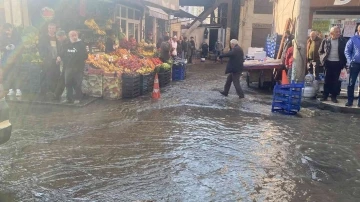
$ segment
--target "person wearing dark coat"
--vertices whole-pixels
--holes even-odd
[[[169,37],[168,36],[164,36],[164,40],[161,44],[160,49],[160,60],[163,62],[167,62],[170,58],[171,45],[169,41]]]
[[[0,67],[3,69],[4,78],[4,82],[6,90],[9,90],[8,96],[12,96],[15,95],[15,89],[16,91],[16,96],[21,96],[22,94],[20,87],[20,82],[22,82],[18,79],[19,73],[19,69],[18,65],[19,57],[21,57],[21,50],[20,46],[21,42],[21,36],[16,32],[11,24],[5,24],[3,27],[3,33],[1,33],[0,44],[0,52],[2,52],[1,63]]]
[[[55,95],[54,100],[58,101],[61,99],[61,95],[62,95],[65,89],[65,70],[63,67],[63,63],[62,65],[60,64],[61,75],[58,81],[56,89],[54,93]],[[59,58],[60,56],[60,54],[64,52],[66,47],[70,44],[70,40],[67,37],[65,31],[58,31],[56,34],[56,35],[58,42],[59,45],[57,46],[58,50]]]
[[[209,46],[206,42],[205,40],[201,46],[202,54],[202,58],[207,58],[208,57],[209,47]]]
[[[39,53],[43,61],[43,66],[41,90],[41,94],[43,95],[45,94],[54,96],[54,93],[56,89],[58,79],[60,76],[60,66],[56,61],[58,55],[57,50],[58,42],[56,36],[56,32],[57,28],[55,24],[51,23],[48,26],[48,32],[40,37],[39,42]]]
[[[337,97],[340,93],[339,89],[341,88],[341,82],[339,82],[340,73],[342,69],[346,67],[346,63],[347,61],[345,55],[345,49],[346,43],[345,39],[341,37],[340,32],[340,27],[332,27],[330,31],[330,37],[322,41],[319,51],[320,59],[321,64],[325,67],[325,79],[323,97],[320,101],[326,101],[331,93],[331,99],[333,103],[338,103]]]
[[[231,47],[231,51],[225,54],[220,55],[218,59],[221,59],[228,56],[229,60],[227,65],[225,74],[228,74],[228,76],[224,87],[224,91],[219,92],[224,96],[228,96],[228,95],[231,85],[232,82],[234,86],[240,99],[245,97],[242,89],[240,85],[240,77],[243,70],[244,64],[243,66],[244,60],[244,53],[241,47],[238,45],[238,41],[234,39],[233,38],[230,42]]]
[[[194,37],[190,37],[189,47],[188,54],[189,56],[188,63],[191,64],[193,63],[192,60],[196,50],[195,44]]]
[[[70,31],[69,34],[70,43],[65,46],[62,53],[60,54],[60,58],[57,59],[57,63],[58,62],[62,61],[65,71],[65,80],[67,100],[63,102],[79,104],[83,96],[81,88],[83,78],[85,64],[85,60],[89,57],[86,48],[85,43],[81,41],[78,37],[77,31]],[[75,96],[74,98],[73,90],[75,90]]]
[[[320,79],[319,76],[320,73],[323,73],[323,68],[320,64],[320,60],[319,51],[318,51],[320,47],[322,40],[320,37],[318,37],[316,32],[314,31],[313,30],[310,34],[310,36],[307,42],[307,60],[309,68],[308,72],[309,71],[312,75],[313,74],[315,73],[315,79],[318,80]],[[315,65],[312,64],[314,63]]]

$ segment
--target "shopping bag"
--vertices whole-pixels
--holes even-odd
[[[341,73],[340,74],[339,80],[343,82],[346,82],[348,80],[349,76],[349,74],[348,74],[346,69],[342,69]]]

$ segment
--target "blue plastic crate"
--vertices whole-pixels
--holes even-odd
[[[179,64],[174,64],[172,68],[172,80],[174,81],[185,80],[186,74],[186,68],[185,64],[181,63],[177,63]]]
[[[283,85],[279,85],[279,84],[275,85],[273,95],[272,112],[280,112],[285,114],[292,115],[296,114],[301,108],[302,88],[304,87],[304,83],[290,83],[292,84]]]

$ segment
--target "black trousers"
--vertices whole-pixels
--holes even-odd
[[[189,56],[188,63],[192,63],[193,56],[194,52],[194,50],[191,50]]]
[[[81,88],[82,83],[83,79],[83,69],[78,70],[76,69],[66,68],[65,71],[65,84],[66,88],[67,98],[68,101],[81,100],[83,96]],[[75,91],[75,98],[74,96],[73,91]]]
[[[353,104],[354,98],[354,94],[355,86],[358,76],[360,72],[360,64],[358,63],[353,63],[351,64],[350,65],[350,73],[348,89],[348,103]],[[360,96],[359,94],[358,103],[360,103]],[[359,93],[360,95],[360,92]]]
[[[325,98],[329,97],[330,93],[335,99],[339,94],[339,90],[341,87],[341,82],[339,82],[339,79],[342,68],[343,68],[340,61],[326,61],[325,64],[325,77],[324,92],[323,94]]]
[[[240,84],[240,78],[241,72],[237,72],[239,73],[232,73],[228,74],[228,75],[224,88],[224,92],[227,96],[227,93],[228,95],[232,82],[234,86],[239,97],[244,97],[244,94]]]
[[[55,92],[54,92],[57,99],[60,99],[65,89],[65,70],[63,70],[58,80]]]
[[[48,92],[56,93],[55,92],[58,80],[60,76],[60,67],[57,63],[56,65],[56,59],[46,59],[43,64],[44,65],[42,74],[42,78],[41,93],[44,94]]]

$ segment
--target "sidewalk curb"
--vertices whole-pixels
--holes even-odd
[[[360,108],[356,108],[356,107],[351,108],[343,106],[337,106],[327,103],[322,102],[318,100],[303,100],[301,105],[305,108],[314,107],[315,107],[322,110],[328,110],[336,113],[353,114],[360,114]]]
[[[33,100],[14,100],[6,99],[6,102],[10,103],[21,104],[32,104],[54,106],[72,107],[79,108],[87,106],[99,99],[100,98],[90,97],[84,102],[79,103],[81,104],[70,104],[58,102],[45,101]]]

